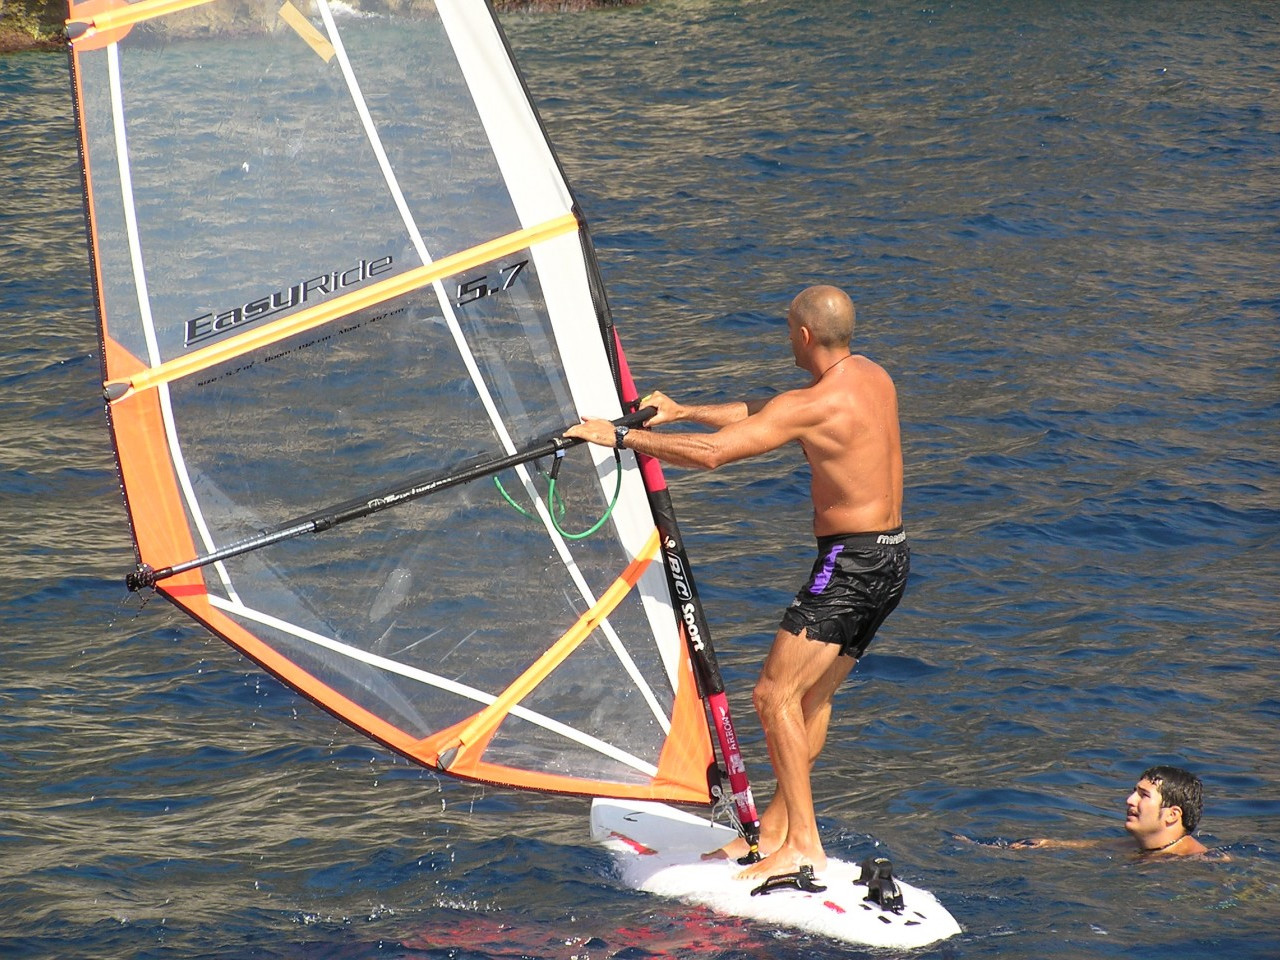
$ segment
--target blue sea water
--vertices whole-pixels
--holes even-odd
[[[1272,2],[962,2],[931,4],[663,0],[628,10],[507,17],[511,42],[592,226],[612,303],[639,382],[694,401],[759,396],[797,384],[780,318],[791,295],[811,281],[845,284],[860,305],[857,345],[893,372],[901,396],[914,567],[910,592],[842,693],[814,790],[827,851],[850,860],[877,851],[948,904],[966,932],[918,956],[980,959],[1280,956],[1280,604],[1280,334],[1280,13]],[[585,843],[585,803],[467,786],[408,765],[319,712],[162,604],[143,605],[121,585],[132,558],[102,411],[65,59],[56,53],[0,56],[0,604],[0,956],[50,957],[784,958],[879,956],[785,930],[749,927],[620,888],[603,852]],[[802,458],[789,449],[709,474],[670,473],[760,797],[770,793],[767,760],[748,697],[758,664],[812,551]],[[1203,776],[1208,800],[1200,839],[1230,859],[1148,864],[1105,852],[1014,851],[1005,841],[1027,836],[1120,837],[1124,795],[1150,762],[1185,764]]]

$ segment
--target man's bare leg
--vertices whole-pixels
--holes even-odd
[[[839,657],[830,671],[804,695],[802,702],[806,732],[809,748],[809,773],[825,745],[832,709],[832,700],[836,691],[857,662],[854,658]],[[777,851],[787,836],[789,819],[785,798],[781,791],[777,790],[761,816],[759,851],[766,858]],[[713,853],[705,854],[706,858],[727,858],[738,859],[748,854],[746,839],[738,838]]]
[[[804,863],[819,869],[825,868],[826,859],[818,834],[810,783],[810,771],[826,740],[833,695],[857,661],[840,655],[839,647],[779,629],[753,695],[778,783],[774,799],[767,810],[769,839],[778,843],[765,859],[741,872],[743,877],[763,877],[795,870]],[[766,835],[762,816],[762,838]]]

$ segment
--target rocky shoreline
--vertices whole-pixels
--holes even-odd
[[[64,0],[0,0],[0,54],[34,50],[54,50],[66,46],[65,28],[66,6]],[[529,12],[572,12],[613,7],[639,5],[646,0],[491,0],[498,14]]]
[[[36,37],[25,31],[13,28],[6,24],[0,24],[0,55],[29,50],[49,50],[58,49],[65,45],[65,37],[55,36],[51,38]]]

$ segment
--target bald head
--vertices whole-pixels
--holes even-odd
[[[846,293],[837,287],[826,285],[817,285],[806,288],[794,298],[789,307],[789,316],[798,324],[808,329],[819,346],[830,348],[847,347],[854,331],[856,313],[854,304]]]

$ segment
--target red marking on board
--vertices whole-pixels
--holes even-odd
[[[625,843],[637,854],[642,856],[657,855],[656,851],[626,836],[615,831],[611,831],[611,836]]]

